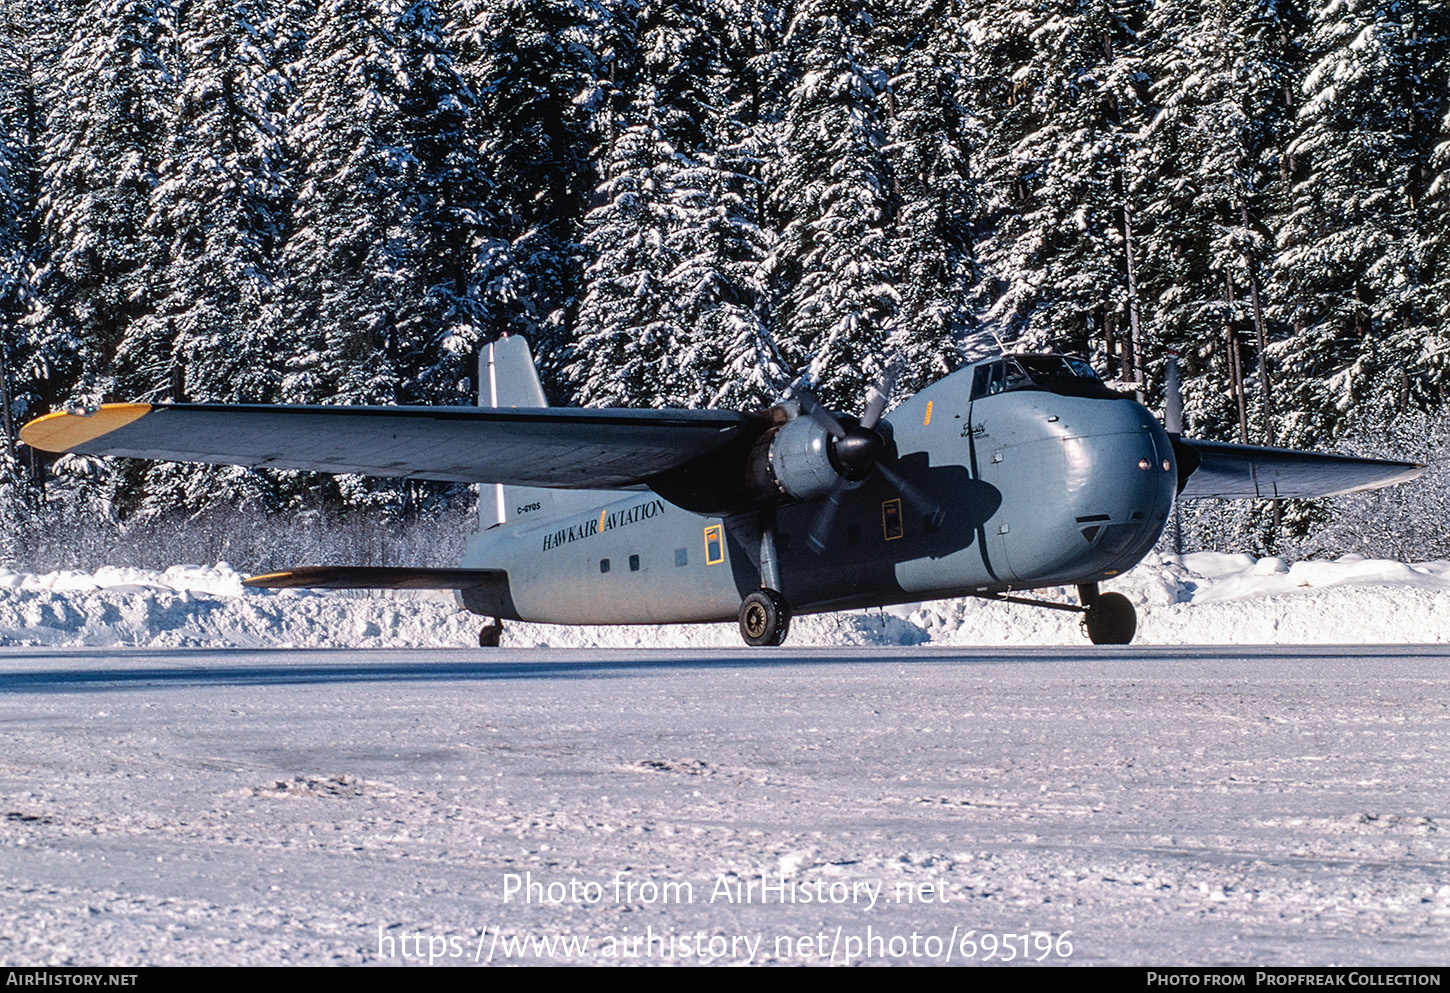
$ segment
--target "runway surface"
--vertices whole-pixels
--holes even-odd
[[[715,962],[1198,964],[1444,964],[1450,960],[1450,647],[938,649],[646,652],[0,650],[0,964],[63,964]]]

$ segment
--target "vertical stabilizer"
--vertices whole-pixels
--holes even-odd
[[[523,337],[511,336],[492,341],[480,355],[479,407],[543,408],[548,406],[529,345]],[[600,495],[591,491],[562,491],[543,488],[495,484],[492,502],[481,492],[479,506],[480,528],[541,519],[598,504]]]

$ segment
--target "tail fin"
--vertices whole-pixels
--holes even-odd
[[[492,341],[480,355],[479,407],[543,408],[548,405],[528,343],[523,337],[511,336]],[[536,520],[598,503],[598,494],[501,484],[495,484],[492,506],[485,499],[479,499],[480,530],[498,524]]]
[[[503,337],[489,344],[480,358],[480,407],[542,408],[548,406],[527,341],[521,337]]]

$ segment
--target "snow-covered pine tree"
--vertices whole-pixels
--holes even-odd
[[[719,58],[709,85],[715,97],[707,148],[700,153],[708,165],[713,204],[718,213],[711,226],[715,247],[713,278],[719,287],[718,305],[705,320],[707,333],[717,344],[721,374],[720,388],[710,400],[712,406],[743,408],[766,406],[780,398],[791,376],[775,340],[773,301],[766,267],[779,234],[768,218],[765,163],[776,147],[775,130],[783,112],[783,86],[775,85],[786,67],[781,47],[784,30],[780,5],[766,0],[723,0],[711,5],[710,32],[719,41]]]
[[[290,388],[307,398],[332,402],[470,402],[473,389],[470,366],[488,319],[480,302],[480,285],[492,277],[497,222],[492,207],[493,188],[469,130],[477,95],[454,66],[446,40],[451,33],[431,1],[383,6],[339,0],[319,9],[317,30],[297,70],[301,111],[292,136],[306,167],[286,256],[294,282],[290,290],[317,346],[301,373],[290,378]]]
[[[410,398],[397,337],[397,322],[407,301],[394,295],[395,284],[383,275],[393,269],[406,173],[413,163],[397,139],[399,105],[404,87],[399,46],[393,29],[402,7],[396,2],[376,4],[355,0],[328,0],[318,5],[300,61],[292,70],[299,91],[296,115],[289,139],[302,164],[295,211],[296,230],[284,251],[290,330],[303,347],[284,388],[289,401],[399,404]]]
[[[967,9],[963,0],[899,0],[879,15],[874,41],[877,59],[892,75],[885,127],[898,210],[888,246],[903,298],[885,351],[901,365],[896,388],[908,396],[952,371],[965,358],[981,357],[997,350],[992,336],[979,327],[974,297],[979,280],[974,255],[980,177],[974,167],[975,154],[987,137],[982,117],[971,107],[973,62],[970,39],[964,31]]]
[[[598,194],[606,201],[587,215],[582,241],[594,258],[585,273],[585,291],[574,335],[573,358],[568,370],[575,398],[583,405],[612,406],[646,405],[689,406],[704,392],[696,339],[674,310],[665,283],[682,261],[669,243],[675,214],[674,151],[647,108],[639,108],[639,119],[616,122],[606,178]]]
[[[1268,338],[1261,285],[1273,245],[1269,227],[1284,196],[1283,148],[1294,111],[1285,98],[1295,87],[1295,73],[1284,43],[1295,36],[1293,6],[1278,0],[1257,0],[1231,7],[1206,0],[1170,0],[1154,7],[1147,22],[1148,70],[1154,79],[1155,116],[1147,132],[1150,173],[1145,184],[1145,215],[1154,221],[1152,237],[1142,240],[1146,299],[1153,300],[1154,323],[1165,344],[1178,347],[1185,372],[1185,412],[1195,435],[1272,444],[1275,435],[1264,419],[1269,370],[1261,365],[1261,342]]]
[[[779,22],[773,9],[756,4],[721,4],[691,0],[687,3],[651,3],[641,12],[641,77],[655,87],[667,115],[662,128],[677,150],[671,183],[674,220],[666,245],[679,262],[664,279],[670,308],[693,341],[698,387],[687,399],[692,404],[741,407],[765,405],[779,396],[787,377],[766,321],[769,303],[763,268],[771,237],[762,226],[759,170],[762,135],[760,93],[752,83],[753,60],[772,43],[768,35]]]
[[[1302,126],[1288,149],[1299,163],[1291,209],[1280,229],[1272,290],[1273,312],[1293,330],[1288,339],[1271,349],[1286,375],[1286,443],[1313,444],[1348,430],[1358,418],[1402,408],[1414,391],[1443,395],[1442,329],[1432,323],[1434,277],[1428,272],[1425,251],[1430,159],[1445,102],[1446,11],[1434,0],[1330,0],[1317,10],[1306,41],[1312,63],[1303,85]]]
[[[488,173],[495,179],[493,201],[502,216],[504,257],[495,260],[494,277],[482,288],[493,320],[490,337],[506,333],[528,335],[540,363],[546,392],[558,401],[568,398],[568,387],[561,382],[569,330],[579,303],[583,252],[578,242],[579,227],[598,181],[589,116],[601,106],[593,31],[607,13],[593,0],[464,0],[454,11],[452,37],[460,68],[479,96],[470,124],[471,141],[482,150]]]
[[[1432,326],[1441,329],[1442,338],[1428,341],[1433,353],[1426,357],[1426,363],[1442,368],[1450,363],[1450,342],[1444,339],[1443,330],[1450,327],[1450,106],[1447,106],[1441,120],[1439,139],[1433,150],[1431,162],[1432,179],[1427,189],[1425,204],[1427,215],[1425,250],[1432,287],[1432,305],[1427,317]],[[1443,405],[1450,397],[1443,392],[1434,400]]]
[[[509,255],[494,190],[473,118],[480,112],[477,92],[456,66],[451,41],[455,31],[430,0],[416,0],[404,9],[396,25],[404,84],[399,109],[397,141],[411,159],[403,195],[399,251],[390,278],[410,305],[397,321],[398,338],[409,351],[402,356],[405,374],[413,382],[413,402],[470,404],[477,401],[476,355],[501,321],[494,311],[499,304],[487,291],[508,265]]]
[[[729,96],[734,87],[720,75],[729,33],[709,3],[649,3],[640,7],[633,50],[638,63],[623,88],[624,109],[603,127],[614,150],[598,197],[605,202],[588,215],[583,242],[593,253],[577,327],[576,357],[570,371],[582,402],[682,406],[759,404],[775,398],[785,377],[762,317],[766,299],[760,270],[764,251],[748,169],[755,163],[730,145],[739,115]]]
[[[1144,338],[1141,295],[1136,288],[1135,257],[1145,232],[1137,210],[1145,168],[1142,134],[1148,85],[1138,30],[1141,7],[1126,0],[1063,0],[1031,5],[1015,0],[1000,0],[982,7],[969,27],[989,62],[982,67],[1000,82],[991,90],[1003,104],[988,109],[992,131],[980,169],[991,181],[983,208],[996,224],[979,251],[983,293],[991,303],[986,316],[1004,338],[1025,346],[1061,349],[1086,354],[1127,380],[1140,379],[1144,357],[1155,350]]]
[[[1418,322],[1424,330],[1413,365],[1420,374],[1409,386],[1412,402],[1428,408],[1450,403],[1450,15],[1442,5],[1416,4],[1411,42],[1415,49],[1411,67],[1418,80],[1413,122],[1416,144],[1416,159],[1412,176],[1426,286]]]
[[[295,72],[300,101],[290,138],[305,167],[297,191],[293,234],[283,255],[287,270],[289,310],[304,348],[283,384],[288,399],[332,403],[472,403],[475,399],[472,371],[478,342],[485,337],[479,288],[498,261],[490,243],[497,237],[491,186],[467,127],[477,94],[453,66],[446,40],[453,34],[430,2],[373,4],[359,0],[329,0],[319,6],[311,33]],[[342,482],[347,500],[411,507],[418,488],[401,484],[348,479]]]
[[[584,221],[581,243],[589,255],[567,371],[574,398],[583,405],[610,406],[685,406],[696,371],[685,359],[698,359],[688,332],[670,311],[662,281],[680,262],[666,242],[673,226],[676,146],[664,130],[666,122],[688,142],[696,130],[688,110],[673,108],[653,80],[641,77],[640,55],[645,27],[639,8],[630,0],[613,4],[595,32],[599,87],[595,118],[600,145],[602,179]],[[692,56],[700,53],[696,24],[656,24],[654,43],[682,47]]]
[[[17,459],[17,431],[27,417],[43,408],[46,361],[39,351],[34,329],[26,323],[36,303],[35,271],[43,254],[39,210],[42,133],[41,114],[36,92],[41,63],[50,47],[50,21],[38,2],[13,4],[0,11],[0,485],[17,485],[22,474]]]
[[[38,324],[78,338],[82,367],[74,391],[80,399],[133,398],[149,386],[116,372],[112,360],[134,321],[154,310],[153,268],[164,250],[144,229],[175,89],[174,9],[166,0],[72,0],[61,12],[72,28],[57,59],[45,75],[45,190],[41,201],[50,253],[39,278],[43,284]]]
[[[31,295],[28,277],[29,254],[23,234],[24,218],[22,212],[23,192],[18,192],[12,174],[24,174],[23,148],[12,134],[13,115],[6,112],[11,105],[13,88],[4,64],[0,62],[0,483],[16,474],[17,429],[14,422],[19,412],[12,398],[15,390],[14,362],[18,360],[20,347],[19,320],[27,308]]]
[[[869,56],[876,4],[866,0],[807,0],[796,8],[783,40],[792,83],[775,154],[766,171],[772,219],[780,233],[769,264],[777,302],[776,340],[788,362],[805,370],[825,404],[853,412],[863,407],[868,387],[881,379],[887,360],[887,341],[901,302],[897,274],[892,269],[891,237],[898,211],[883,119],[889,90],[888,73]]]
[[[290,189],[282,137],[291,96],[274,35],[275,19],[262,0],[202,0],[187,7],[177,23],[176,95],[150,201],[147,233],[164,248],[152,278],[156,287],[154,307],[135,321],[117,350],[116,362],[143,390],[141,397],[185,402],[275,403],[286,357],[278,268],[281,246],[287,230]],[[141,490],[140,507],[197,509],[212,504],[273,504],[278,498],[267,475],[238,467],[211,467],[162,463],[139,466],[146,478],[131,485]]]

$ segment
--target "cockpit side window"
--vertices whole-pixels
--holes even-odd
[[[972,395],[973,400],[987,396],[991,396],[1013,387],[1008,380],[1007,364],[1003,359],[992,363],[980,366],[974,372]]]
[[[1008,359],[1003,362],[1005,373],[1004,391],[1018,389],[1032,384],[1032,380],[1016,359]]]
[[[990,375],[991,366],[983,364],[976,367],[974,371],[971,398],[974,400],[983,396],[987,395],[987,387]]]

